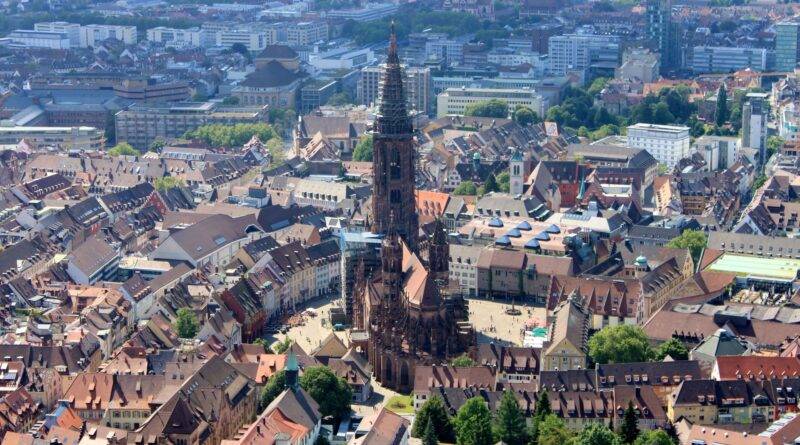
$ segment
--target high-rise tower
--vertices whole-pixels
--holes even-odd
[[[394,229],[412,251],[417,251],[418,221],[415,209],[414,181],[415,177],[415,161],[412,123],[406,109],[406,101],[403,89],[403,75],[397,51],[396,37],[393,24],[387,60],[380,88],[379,108],[373,130],[373,151],[374,187],[372,201],[373,222],[372,232],[384,234],[389,232],[390,224],[394,224]]]

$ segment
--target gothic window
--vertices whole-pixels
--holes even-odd
[[[513,172],[514,175],[518,175],[520,174],[520,170],[519,165],[514,165]]]
[[[401,169],[400,164],[400,155],[399,151],[394,147],[391,152],[390,171],[390,178],[394,180],[396,179],[400,179],[400,173]]]
[[[400,195],[400,191],[395,189],[390,192],[390,202],[393,203],[400,203],[401,199]]]

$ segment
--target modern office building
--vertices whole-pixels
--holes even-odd
[[[389,3],[367,3],[364,7],[349,9],[337,9],[331,10],[326,13],[328,18],[347,20],[353,20],[359,22],[369,21],[381,19],[397,12],[399,8],[399,4]]]
[[[684,126],[678,126],[658,125],[642,123],[638,123],[628,127],[627,136],[628,146],[631,148],[647,150],[658,162],[665,165],[671,170],[681,158],[687,157],[690,153],[690,139],[689,128]]]
[[[676,66],[679,58],[680,48],[678,42],[678,33],[676,27],[673,23],[671,18],[672,0],[647,0],[646,8],[647,20],[647,35],[651,42],[652,46],[660,55],[660,66],[663,72],[668,71]]]
[[[14,30],[5,37],[12,45],[27,48],[41,48],[63,50],[71,47],[69,36],[65,33],[28,30]]]
[[[79,24],[60,21],[54,22],[42,22],[34,24],[34,31],[60,33],[67,34],[71,47],[79,47],[80,45],[81,26]]]
[[[161,26],[147,30],[147,40],[153,42],[162,44],[169,47],[187,48],[194,47],[201,47],[204,41],[203,36],[204,32],[201,28],[197,27],[185,29],[172,28]]]
[[[407,103],[410,110],[420,111],[426,114],[432,114],[432,79],[429,67],[404,67],[404,90],[406,94]],[[357,102],[364,105],[375,105],[378,101],[379,86],[382,79],[384,70],[383,66],[363,67],[357,86]]]
[[[267,118],[267,106],[233,107],[224,107],[212,102],[186,102],[173,105],[135,105],[116,114],[115,119],[117,141],[125,142],[142,151],[147,150],[156,139],[168,140],[183,136],[186,132],[207,124],[228,124],[266,122]]]
[[[660,69],[660,62],[658,54],[642,48],[628,49],[623,55],[622,65],[615,70],[615,78],[625,80],[637,80],[647,84],[658,80]]]
[[[792,72],[797,64],[798,58],[798,50],[800,50],[800,22],[780,22],[775,24],[776,37],[775,42],[775,71]]]
[[[698,74],[713,73],[727,73],[736,71],[741,69],[748,68],[759,71],[764,71],[767,67],[767,50],[762,48],[727,47],[697,46],[693,48],[693,54],[691,67],[694,73]]]
[[[767,127],[769,116],[769,105],[767,93],[748,93],[745,98],[745,102],[742,108],[742,146],[758,150],[760,164],[762,165],[767,161],[765,158],[766,152]]]
[[[268,40],[266,32],[261,30],[242,28],[235,29],[227,29],[216,32],[216,46],[228,48],[238,43],[244,45],[249,51],[254,52],[263,50],[267,45]]]
[[[545,115],[549,105],[549,101],[536,91],[528,89],[502,89],[480,88],[449,88],[437,96],[437,117],[443,117],[449,115],[463,115],[467,106],[480,102],[497,99],[507,103],[509,110],[513,110],[518,105],[527,106],[541,116]]]
[[[565,74],[569,71],[587,70],[593,68],[614,71],[620,64],[620,44],[618,36],[581,34],[571,34],[550,37],[548,48],[549,70],[551,74],[560,76]]]
[[[105,40],[112,39],[118,40],[128,45],[136,44],[138,40],[137,30],[135,26],[107,25],[100,25],[95,24],[91,25],[81,26],[80,33],[80,47],[94,47]]]
[[[16,144],[25,139],[34,146],[43,148],[50,147],[66,151],[73,150],[100,150],[104,144],[104,131],[94,127],[49,127],[27,126],[0,126],[0,145],[11,145]]]
[[[281,22],[269,24],[266,28],[267,40],[267,44],[281,44],[295,47],[310,46],[316,43],[328,41],[329,35],[329,27],[326,21],[304,21],[300,22]]]

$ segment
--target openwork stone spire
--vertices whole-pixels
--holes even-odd
[[[380,88],[379,110],[375,125],[376,137],[380,135],[390,136],[410,134],[412,130],[412,125],[406,109],[406,100],[403,87],[403,75],[397,50],[397,41],[394,24],[392,22],[387,61]]]

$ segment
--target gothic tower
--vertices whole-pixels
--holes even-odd
[[[412,123],[406,109],[406,101],[403,89],[403,75],[397,51],[396,37],[393,24],[387,61],[380,88],[379,107],[373,130],[373,152],[374,186],[372,199],[373,233],[387,234],[390,224],[395,224],[396,231],[412,251],[417,251],[418,221],[416,212],[414,183],[415,177],[415,161]],[[394,215],[394,221],[390,221],[390,215]]]
[[[445,228],[440,219],[437,218],[434,223],[433,233],[430,241],[428,245],[428,269],[433,275],[435,280],[446,283],[449,277],[449,244],[447,238],[447,233]]]

